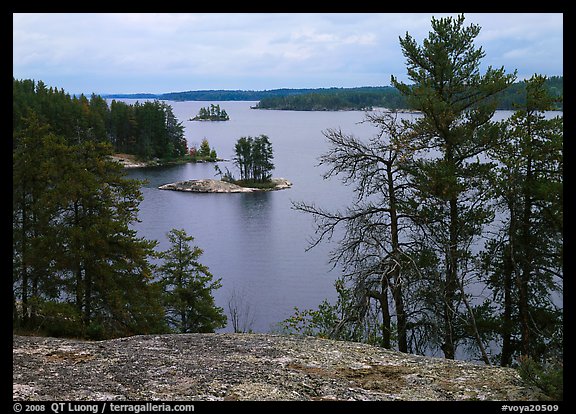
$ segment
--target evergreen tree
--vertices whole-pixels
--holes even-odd
[[[252,150],[253,138],[249,136],[250,137],[242,137],[238,139],[235,145],[235,155],[234,161],[240,172],[240,180],[248,180],[251,178],[252,170]]]
[[[134,112],[134,107],[125,103],[125,102],[113,100],[110,105],[110,113],[109,132],[110,140],[116,152],[125,153],[131,153],[135,147],[136,139],[137,123]]]
[[[229,117],[225,110],[221,109],[219,104],[210,104],[210,107],[204,107],[200,108],[198,113],[195,117],[190,119],[191,121],[198,120],[221,121],[229,120]]]
[[[57,261],[69,277],[64,283],[71,288],[69,292],[75,299],[75,304],[85,327],[92,325],[98,326],[108,335],[124,335],[133,333],[153,332],[161,329],[163,317],[158,296],[153,293],[152,276],[148,260],[156,243],[136,238],[136,231],[128,227],[135,219],[142,196],[139,188],[141,183],[135,180],[126,180],[121,166],[108,158],[111,152],[110,145],[87,143],[71,149],[72,153],[67,162],[59,164],[59,186],[53,189],[56,206],[61,209],[57,231],[62,244],[57,245],[61,252],[61,261]]]
[[[203,138],[197,155],[203,158],[209,158],[210,156],[211,150],[210,145],[207,139]]]
[[[227,319],[222,308],[216,306],[212,295],[212,291],[221,287],[220,279],[215,280],[207,267],[198,261],[203,252],[199,247],[190,245],[194,238],[187,235],[184,230],[172,229],[167,235],[171,245],[169,249],[160,253],[159,257],[165,261],[159,268],[161,279],[159,283],[164,292],[164,301],[168,323],[175,330],[180,333],[199,332],[211,332],[225,326]]]
[[[503,128],[499,145],[494,147],[490,153],[498,162],[498,176],[495,190],[505,219],[502,236],[489,245],[485,257],[490,276],[488,283],[503,303],[501,327],[502,342],[501,365],[510,365],[514,356],[523,355],[540,361],[558,352],[562,343],[562,311],[554,301],[553,296],[562,293],[563,234],[563,117],[547,118],[544,112],[554,108],[556,99],[545,91],[546,77],[536,75],[525,82],[527,94],[524,107],[520,108],[508,119],[501,123]]]
[[[167,143],[164,149],[164,157],[172,158],[175,157],[182,157],[188,153],[187,141],[184,135],[184,127],[181,122],[178,121],[174,114],[171,106],[165,103],[162,103],[162,108],[165,114],[165,127],[167,139]]]
[[[56,213],[45,205],[44,198],[50,187],[52,173],[46,163],[53,157],[60,158],[62,140],[48,132],[48,127],[31,111],[20,122],[21,128],[14,130],[13,143],[14,147],[13,158],[13,291],[14,308],[18,297],[21,304],[21,311],[15,311],[13,315],[15,326],[25,326],[36,323],[38,311],[37,306],[42,291],[54,293],[53,289],[47,286],[51,277],[47,267],[51,265],[48,252],[53,248],[53,242],[50,224]]]
[[[272,145],[267,135],[261,135],[257,138],[249,137],[240,137],[235,145],[235,156],[234,161],[240,172],[240,179],[245,181],[266,182],[271,181],[271,171],[275,168],[272,159],[274,159]]]
[[[98,144],[88,140],[74,144],[45,130],[36,120],[30,118],[28,126],[15,135],[13,174],[13,223],[14,297],[15,321],[28,328],[47,327],[47,318],[61,318],[59,323],[66,323],[61,315],[47,315],[40,309],[56,309],[49,304],[63,304],[74,313],[70,315],[77,321],[74,332],[66,333],[80,336],[107,337],[149,332],[158,332],[164,329],[163,311],[160,302],[160,292],[153,288],[148,258],[153,252],[154,242],[136,238],[136,232],[128,227],[135,219],[141,197],[139,181],[125,179],[121,165],[108,159],[112,148],[107,144]],[[22,312],[15,306],[18,299],[22,302]]]
[[[407,60],[407,69],[412,85],[401,83],[392,76],[392,83],[407,99],[411,108],[421,111],[423,116],[409,124],[413,132],[413,146],[436,155],[423,156],[414,164],[413,179],[417,190],[414,208],[426,230],[425,234],[435,248],[442,267],[441,276],[435,288],[438,295],[441,341],[440,346],[446,358],[453,359],[464,328],[459,326],[463,316],[473,326],[475,317],[465,291],[465,278],[470,275],[469,268],[473,256],[470,246],[478,240],[484,225],[490,222],[493,214],[489,202],[487,186],[493,165],[481,161],[478,156],[494,145],[495,130],[490,121],[496,108],[493,96],[507,87],[514,81],[515,75],[506,75],[503,68],[497,69],[489,67],[484,75],[479,74],[480,61],[486,55],[481,48],[475,48],[474,41],[480,31],[479,25],[464,26],[464,15],[454,18],[432,19],[432,31],[421,47],[409,34],[399,40],[402,51]],[[474,335],[478,346],[482,351],[482,342],[476,331]],[[461,304],[465,304],[464,316],[460,312]],[[484,351],[483,359],[488,362]]]
[[[254,139],[252,150],[252,166],[253,170],[252,175],[253,180],[259,182],[266,182],[271,180],[271,172],[274,168],[274,165],[272,161],[273,157],[273,151],[271,143],[268,136],[262,134],[258,137]]]

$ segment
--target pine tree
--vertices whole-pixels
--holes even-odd
[[[204,137],[201,143],[200,148],[197,155],[203,158],[210,158],[211,149],[208,140]]]
[[[63,144],[63,140],[48,132],[49,128],[32,111],[19,122],[20,128],[14,130],[13,143],[14,147],[13,156],[13,292],[14,307],[17,297],[21,304],[21,312],[16,311],[13,315],[15,326],[24,326],[34,324],[38,311],[37,307],[42,286],[48,284],[47,267],[50,262],[48,253],[53,245],[53,240],[47,241],[52,234],[50,224],[56,213],[46,205],[44,198],[50,188],[51,172],[47,167],[47,161],[61,153],[58,149]]]
[[[54,308],[51,304],[69,305],[77,322],[74,332],[67,333],[81,336],[108,337],[164,330],[160,294],[152,285],[150,266],[147,258],[153,254],[154,242],[136,238],[136,232],[129,227],[135,219],[141,197],[139,181],[125,179],[121,165],[109,159],[111,148],[109,144],[97,144],[89,140],[72,145],[63,138],[47,132],[31,118],[28,126],[15,136],[13,175],[14,203],[13,207],[14,297],[22,302],[22,312],[16,308],[15,320],[32,328],[47,325],[40,317],[58,318],[62,315],[42,315],[42,309]]]
[[[273,148],[268,136],[263,134],[256,138],[250,136],[239,138],[235,146],[235,151],[236,155],[234,161],[240,172],[240,179],[245,181],[266,182],[270,181],[271,177],[271,172],[274,168],[273,160]]]
[[[190,245],[194,239],[183,230],[172,229],[167,235],[171,245],[169,249],[160,253],[159,257],[165,261],[158,269],[161,275],[159,285],[163,288],[167,320],[171,328],[180,333],[199,332],[211,332],[225,326],[227,319],[222,308],[216,306],[212,295],[212,291],[221,287],[220,279],[215,280],[207,267],[198,261],[203,252],[199,247]]]
[[[178,121],[174,114],[171,106],[165,103],[162,103],[162,107],[165,113],[165,125],[167,140],[167,144],[165,145],[164,152],[165,156],[170,158],[175,157],[181,157],[188,153],[187,141],[184,135],[184,127],[182,123]]]
[[[249,136],[250,137],[242,137],[238,139],[235,145],[235,155],[234,161],[236,165],[240,171],[240,180],[247,180],[251,179],[252,169],[252,150],[253,138]]]
[[[471,260],[471,244],[480,234],[483,226],[491,220],[492,212],[488,203],[487,184],[492,166],[477,157],[494,144],[494,130],[490,122],[497,105],[491,97],[508,87],[515,80],[515,75],[506,75],[503,68],[497,69],[489,67],[484,75],[479,74],[480,61],[486,55],[481,48],[475,48],[474,41],[480,31],[479,25],[464,26],[464,15],[454,18],[432,19],[432,30],[421,46],[408,34],[400,40],[402,51],[407,60],[407,72],[412,85],[404,84],[392,77],[392,83],[406,98],[411,108],[422,112],[422,117],[412,122],[413,146],[431,154],[421,158],[414,166],[414,181],[420,192],[415,201],[415,212],[427,227],[426,234],[435,248],[442,265],[441,278],[435,288],[438,293],[441,339],[441,347],[446,358],[454,359],[457,345],[462,336],[459,332],[459,303],[466,303],[467,295],[464,289],[467,263]],[[474,314],[467,305],[469,323],[474,324]],[[478,346],[482,348],[481,339],[476,335]]]
[[[526,82],[526,105],[520,108],[508,119],[502,122],[503,128],[499,145],[494,147],[490,153],[499,163],[496,190],[502,213],[506,219],[501,238],[494,241],[486,251],[486,262],[490,273],[489,284],[503,302],[501,332],[502,340],[501,365],[511,365],[513,355],[523,355],[538,360],[546,358],[561,348],[562,310],[557,308],[551,296],[562,291],[563,234],[563,121],[561,117],[548,118],[544,112],[554,108],[555,99],[545,91],[546,77],[535,75]]]
[[[258,182],[266,182],[271,180],[271,172],[274,168],[274,165],[272,161],[273,157],[273,151],[271,143],[268,136],[262,134],[254,140],[253,144],[252,153],[253,179]]]

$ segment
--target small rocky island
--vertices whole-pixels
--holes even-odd
[[[201,107],[198,113],[195,117],[189,119],[189,121],[228,121],[229,117],[226,111],[220,108],[219,104],[215,105],[211,103],[209,107]]]
[[[247,193],[265,191],[270,191],[286,189],[292,186],[291,182],[284,178],[272,178],[271,181],[272,185],[262,188],[246,187],[223,180],[209,179],[203,179],[180,181],[159,186],[158,188],[162,190],[169,190],[200,193]]]

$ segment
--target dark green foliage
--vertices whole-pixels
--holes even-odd
[[[201,332],[211,332],[226,325],[227,319],[222,308],[215,306],[212,291],[221,287],[220,279],[214,280],[208,268],[200,263],[199,259],[203,252],[199,247],[190,245],[194,239],[183,230],[172,229],[167,235],[171,245],[169,249],[162,252],[158,255],[164,262],[158,269],[161,275],[158,285],[162,288],[168,323],[173,330],[180,333]]]
[[[128,111],[127,117],[131,121],[127,134],[132,140],[125,149],[118,148],[118,152],[125,152],[132,153],[145,160],[153,158],[167,159],[181,157],[187,153],[187,148],[186,141],[183,135],[183,127],[181,123],[177,121],[170,106],[165,103],[158,101],[148,101],[141,104],[137,102],[132,106],[132,114]]]
[[[563,364],[561,361],[547,362],[542,364],[535,361],[529,357],[520,357],[519,362],[518,371],[523,380],[529,384],[536,386],[542,390],[551,400],[559,401],[563,401]]]
[[[498,161],[498,176],[494,183],[494,194],[497,198],[498,206],[506,219],[500,234],[487,247],[484,253],[484,261],[488,275],[487,283],[503,302],[501,334],[503,338],[502,364],[507,365],[520,354],[531,357],[538,361],[548,358],[560,347],[562,339],[556,333],[562,326],[562,310],[554,303],[553,296],[561,291],[563,256],[563,121],[561,117],[548,118],[543,112],[553,108],[556,98],[548,94],[544,86],[545,78],[541,76],[534,76],[525,82],[528,93],[525,107],[519,109],[508,119],[502,123],[499,144],[492,149],[490,155]]]
[[[82,95],[72,97],[63,91],[47,87],[42,81],[18,80],[13,79],[13,123],[15,133],[21,128],[23,119],[33,112],[43,124],[49,125],[54,134],[62,136],[70,143],[80,143],[81,141],[108,142],[112,144],[114,152],[119,152],[133,154],[145,160],[152,158],[169,159],[181,157],[187,153],[187,143],[183,133],[183,125],[176,119],[169,104],[158,101],[137,102],[133,105],[113,100],[109,107],[103,98],[93,94],[89,99]]]
[[[335,88],[307,90],[292,90],[294,93],[279,93],[269,96],[262,96],[255,108],[260,109],[295,110],[307,111],[330,110],[361,110],[382,107],[390,109],[400,109],[411,110],[415,109],[403,95],[393,86],[383,87]],[[495,94],[494,101],[498,110],[511,110],[518,106],[524,105],[526,101],[526,90],[523,82],[518,82],[513,84],[508,88]],[[563,76],[555,76],[546,80],[545,85],[546,89],[552,96],[559,97],[563,96]],[[553,109],[562,110],[563,106],[562,100],[557,100],[554,105]]]
[[[208,140],[205,137],[202,141],[200,148],[198,152],[198,156],[206,158],[210,156],[211,150]]]
[[[218,161],[218,157],[215,149],[211,148],[207,138],[203,138],[199,149],[197,149],[193,146],[190,151],[190,157],[193,162],[214,162]]]
[[[42,82],[14,81],[14,98],[15,115],[13,133],[13,317],[15,328],[54,334],[98,338],[166,331],[160,291],[152,284],[152,274],[148,258],[153,254],[154,242],[138,238],[131,225],[137,218],[138,206],[142,198],[139,181],[126,179],[122,166],[110,159],[113,149],[106,133],[108,127],[107,106],[101,98],[94,96],[89,100],[83,96],[71,98],[62,91],[47,89]]]
[[[155,242],[137,238],[130,225],[135,219],[141,197],[139,181],[125,179],[122,167],[109,159],[111,145],[87,140],[74,143],[48,132],[48,128],[32,112],[14,135],[13,172],[13,296],[21,305],[14,304],[14,325],[27,329],[47,329],[55,334],[55,309],[66,310],[75,309],[74,315],[63,314],[62,334],[85,336],[111,337],[139,333],[164,331],[165,327],[159,292],[151,284],[151,274],[148,257],[152,255]]]
[[[43,301],[38,303],[36,315],[36,324],[33,328],[46,336],[59,337],[82,337],[86,333],[83,328],[82,319],[76,308],[72,303],[51,301]]]
[[[220,108],[219,104],[215,105],[211,103],[209,107],[202,107],[194,118],[190,119],[193,121],[201,120],[216,121],[226,121],[230,119],[226,111]]]
[[[522,84],[524,104],[508,119],[499,123],[492,120],[499,101],[515,77],[489,67],[484,75],[478,70],[485,53],[472,43],[481,28],[474,25],[464,27],[464,16],[456,18],[432,19],[433,30],[420,46],[409,34],[400,40],[412,84],[408,85],[392,80],[412,108],[421,111],[422,116],[398,121],[393,112],[367,116],[369,121],[380,128],[380,134],[366,142],[333,128],[324,133],[333,147],[319,160],[330,167],[324,178],[340,175],[343,183],[354,186],[355,202],[344,211],[331,212],[308,204],[296,203],[295,208],[313,214],[317,226],[313,245],[336,234],[343,235],[330,260],[341,265],[347,288],[338,288],[339,298],[336,306],[324,301],[317,310],[298,311],[283,323],[287,331],[365,341],[376,341],[386,348],[396,345],[400,351],[422,353],[442,350],[446,358],[455,358],[457,349],[465,347],[469,356],[509,367],[517,357],[530,358],[545,367],[548,361],[562,361],[563,327],[562,292],[563,266],[563,117],[550,118],[545,112],[561,104],[561,92],[550,95],[546,77],[536,76]],[[557,369],[527,369],[538,382],[549,383],[552,395],[562,390]],[[487,347],[495,343],[502,345],[499,353]]]
[[[392,78],[392,82],[406,98],[410,106],[422,112],[422,117],[409,123],[412,134],[412,147],[437,151],[437,157],[419,156],[412,169],[415,201],[419,204],[414,214],[419,216],[430,244],[441,259],[440,279],[437,314],[439,333],[443,337],[441,347],[447,358],[454,358],[459,339],[457,324],[459,318],[469,318],[469,323],[476,324],[473,309],[468,303],[464,284],[473,255],[470,246],[479,240],[484,227],[491,221],[493,214],[489,202],[489,184],[493,165],[480,161],[477,154],[484,153],[494,145],[495,128],[490,121],[497,106],[491,97],[508,87],[514,81],[515,75],[506,75],[503,69],[488,68],[485,74],[480,74],[480,61],[485,55],[482,49],[475,47],[474,41],[481,29],[476,25],[464,26],[464,15],[454,18],[432,19],[432,30],[421,46],[408,34],[399,41],[407,61],[407,73],[413,85],[407,85]],[[483,343],[477,332],[476,339],[487,364],[489,359],[483,350]]]
[[[319,111],[326,110],[363,110],[370,109],[374,107],[381,107],[394,108],[405,107],[405,103],[397,89],[390,87],[363,87],[361,88],[335,88],[318,90],[302,93],[262,98],[255,108],[262,109],[303,110]]]
[[[273,155],[272,145],[269,139],[266,135],[261,135],[256,138],[250,136],[239,138],[235,146],[235,156],[234,161],[240,172],[240,181],[248,182],[263,183],[268,182],[272,179],[271,172],[274,168],[274,164],[272,163]]]
[[[42,82],[14,81],[13,180],[13,320],[15,329],[51,335],[100,339],[127,335],[168,332],[174,324],[173,314],[176,310],[182,318],[178,331],[211,332],[225,325],[226,319],[221,309],[214,306],[211,290],[220,287],[219,280],[213,281],[208,269],[196,262],[202,250],[185,245],[193,239],[176,230],[169,234],[169,238],[180,245],[180,250],[170,250],[159,254],[166,261],[158,270],[164,277],[161,282],[155,281],[154,268],[150,263],[157,242],[138,238],[130,225],[137,220],[138,206],[142,198],[139,181],[126,179],[122,166],[109,158],[114,149],[134,153],[142,157],[172,158],[186,154],[186,145],[181,126],[168,105],[157,101],[131,105],[113,101],[109,109],[104,100],[94,94],[89,101],[85,96],[73,97],[46,87]],[[203,156],[217,158],[206,142],[201,149]]]

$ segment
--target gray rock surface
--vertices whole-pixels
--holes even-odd
[[[245,193],[261,191],[268,191],[286,189],[292,186],[291,182],[283,178],[274,178],[271,180],[275,185],[273,188],[263,189],[247,187],[243,187],[226,181],[211,179],[201,179],[180,181],[159,186],[158,188],[162,190],[168,190],[203,193]]]
[[[538,390],[525,385],[514,369],[478,365],[465,362],[410,355],[363,344],[307,337],[263,334],[183,334],[179,335],[148,335],[101,341],[88,341],[25,336],[13,336],[13,400],[193,400],[449,400],[539,400],[542,396]]]

